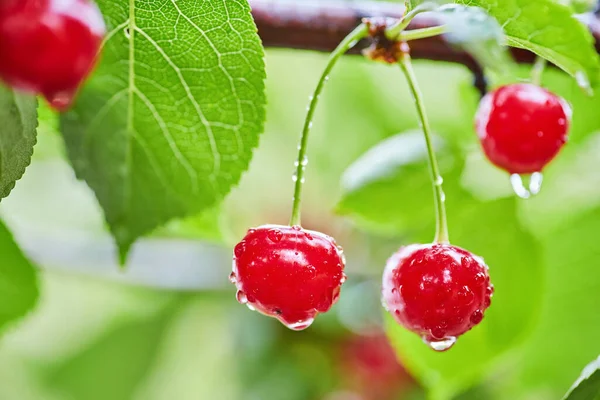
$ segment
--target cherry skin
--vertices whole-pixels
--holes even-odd
[[[106,28],[102,16],[96,5],[88,0],[3,0],[0,5],[0,78],[14,88],[35,93],[41,93],[55,110],[64,111],[69,107],[78,88],[94,67]]]
[[[572,113],[571,109],[565,100],[543,88],[530,84],[513,84],[501,87],[486,95],[482,100],[476,115],[476,130],[487,158],[494,164],[512,174],[529,174],[541,171],[559,152],[566,142]]]
[[[443,244],[409,245],[402,248],[389,259],[383,277],[383,303],[396,321],[409,330],[417,334],[436,351],[448,350],[460,336],[482,321],[486,309],[490,306],[493,289],[490,280],[487,267],[482,259],[461,248]]]
[[[342,250],[336,244],[334,239],[322,233],[303,229],[298,226],[265,225],[248,231],[245,237],[234,249],[233,268],[230,280],[236,284],[238,301],[268,316],[275,317],[292,330],[301,330],[310,326],[317,314],[328,311],[339,297],[341,286],[346,279],[344,272],[345,262]]]

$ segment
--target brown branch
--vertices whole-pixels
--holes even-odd
[[[405,7],[399,3],[376,2],[370,1],[350,2],[315,0],[301,0],[297,1],[281,0],[249,0],[264,46],[302,49],[331,52],[343,39],[353,29],[366,17],[382,17],[401,18]],[[411,42],[411,55],[415,58],[429,59],[463,64],[473,71],[480,71],[479,67],[470,55],[454,48],[439,36]],[[600,53],[600,19],[592,12],[583,17],[596,40],[596,48]],[[414,19],[408,29],[424,28],[437,25],[435,21],[425,14],[421,14]],[[534,54],[520,49],[511,49],[516,62],[529,63],[534,60]],[[368,43],[361,43],[353,49],[352,53],[360,53]]]

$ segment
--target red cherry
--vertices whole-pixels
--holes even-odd
[[[426,244],[403,247],[389,259],[383,277],[383,302],[396,321],[411,331],[416,333],[435,350],[442,351],[449,349],[460,335],[464,334],[483,319],[484,313],[491,303],[493,291],[488,272],[488,268],[482,259],[465,250],[455,246],[440,244]]]
[[[95,63],[105,31],[105,27],[101,13],[95,4],[87,0],[4,0],[0,6],[0,77],[9,85],[15,88],[44,95],[53,108],[63,111],[69,107],[78,88],[91,71]]]
[[[248,231],[243,240],[235,247],[231,280],[236,284],[238,291],[237,297],[240,302],[268,316],[275,317],[288,327],[295,330],[301,330],[310,326],[317,314],[328,311],[339,297],[340,289],[346,278],[343,271],[345,262],[342,250],[336,244],[334,239],[322,233],[302,229],[298,226],[265,225]]]
[[[530,84],[514,84],[501,87],[485,96],[481,101],[476,117],[476,129],[485,153],[492,163],[512,174],[528,174],[539,172],[555,157],[566,142],[572,113],[571,109],[565,100],[543,88]]]

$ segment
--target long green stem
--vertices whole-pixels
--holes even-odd
[[[537,56],[531,72],[531,82],[535,85],[539,86],[541,84],[542,78],[543,73],[547,63],[546,59],[543,58],[539,56]]]
[[[314,116],[319,99],[329,75],[337,62],[342,56],[360,40],[368,36],[368,26],[362,23],[346,37],[331,54],[326,67],[322,74],[315,90],[311,98],[302,133],[296,165],[296,171],[294,176],[295,182],[295,186],[291,219],[289,225],[300,225],[301,221],[301,200],[305,171],[307,163],[307,149],[309,133],[312,127]]]
[[[413,70],[410,55],[406,52],[401,58],[400,65],[405,75],[415,102],[418,114],[422,127],[426,142],[434,193],[436,213],[436,229],[435,242],[440,243],[449,243],[449,239],[445,203],[445,197],[442,186],[443,180],[440,174],[438,165],[432,140],[432,136],[424,104],[423,97]]]
[[[409,30],[401,32],[397,37],[397,40],[402,41],[407,41],[419,39],[427,38],[440,35],[446,32],[446,28],[443,24],[439,26],[430,27],[426,28]]]

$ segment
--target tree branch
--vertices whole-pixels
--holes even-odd
[[[330,52],[366,17],[380,17],[401,18],[404,12],[404,5],[397,3],[366,1],[352,2],[313,0],[290,1],[280,0],[249,0],[260,35],[266,47],[292,48]],[[480,68],[472,57],[463,51],[458,51],[445,41],[441,36],[411,41],[411,57],[451,62],[463,64],[473,71],[478,72]],[[596,48],[600,53],[600,18],[592,12],[583,16],[582,20],[587,24],[596,40]],[[409,29],[425,28],[437,25],[435,20],[423,14],[416,17],[410,25]],[[520,49],[512,49],[513,56],[517,62],[530,63],[534,61],[534,55],[528,51]],[[359,43],[351,53],[360,53],[369,43]]]

